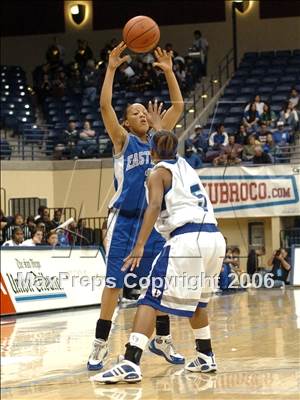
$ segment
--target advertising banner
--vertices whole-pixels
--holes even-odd
[[[299,199],[300,183],[300,178],[299,169],[292,165],[277,165],[265,166],[259,167],[244,167],[205,168],[198,170],[199,176],[208,194],[214,208],[217,218],[252,217],[287,216],[300,215],[300,203]]]
[[[1,315],[6,315],[63,308],[99,304],[104,284],[106,269],[104,257],[98,249],[60,249],[32,248],[28,249],[15,247],[1,248]]]

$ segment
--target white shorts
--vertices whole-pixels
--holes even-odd
[[[191,317],[198,306],[202,307],[207,305],[212,292],[216,286],[224,257],[225,256],[226,246],[224,238],[215,225],[211,224],[187,224],[182,227],[177,229],[174,234],[166,243],[163,249],[154,261],[152,267],[148,280],[148,286],[143,289],[137,305],[148,305],[163,312],[169,313],[181,316]],[[201,231],[195,231],[197,227],[201,226]]]

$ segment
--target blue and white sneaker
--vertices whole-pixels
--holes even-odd
[[[150,341],[149,346],[149,350],[153,353],[164,357],[169,363],[174,364],[183,364],[185,363],[185,359],[181,354],[177,353],[176,352],[173,344],[172,341],[171,335],[167,335],[169,336],[157,336],[152,340]]]
[[[217,365],[216,363],[214,354],[212,352],[209,356],[203,353],[197,352],[197,358],[194,360],[189,362],[185,367],[186,370],[193,372],[203,372],[201,373],[216,372],[217,370]]]
[[[123,361],[117,364],[109,370],[99,373],[89,379],[94,382],[111,384],[112,383],[122,383],[120,382],[133,383],[139,382],[142,380],[142,376],[141,371],[139,366],[132,362],[127,360],[123,360]]]
[[[103,368],[104,362],[104,360],[108,353],[108,346],[107,341],[105,341],[101,339],[94,339],[92,350],[87,363],[87,369],[91,371],[99,370]]]

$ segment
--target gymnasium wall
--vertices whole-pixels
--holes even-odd
[[[255,51],[277,49],[285,49],[300,48],[300,17],[276,18],[260,19],[259,1],[250,1],[251,5],[245,14],[237,13],[238,48],[240,57],[246,51]],[[159,44],[163,45],[167,42],[172,42],[177,51],[184,54],[191,45],[193,38],[193,31],[199,28],[210,43],[209,58],[209,68],[211,72],[215,65],[219,62],[232,46],[231,9],[231,1],[226,1],[226,21],[193,24],[161,26],[161,40]],[[29,74],[28,76],[31,80],[31,73],[34,67],[44,62],[45,54],[48,46],[53,39],[53,34],[43,34],[45,35],[9,36],[1,37],[1,64],[20,64]],[[59,43],[66,48],[66,62],[72,61],[76,48],[76,42],[78,38],[85,38],[90,44],[97,58],[101,48],[113,37],[121,40],[121,31],[117,29],[109,29],[101,31],[92,31],[92,25],[87,23],[85,31],[76,29],[66,21],[66,33],[55,33]]]

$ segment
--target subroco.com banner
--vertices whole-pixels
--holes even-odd
[[[61,249],[53,250],[33,248],[28,249],[15,247],[1,249],[1,315],[14,314],[89,305],[99,304],[105,281],[106,266],[103,256],[98,249]]]
[[[250,217],[273,216],[291,216],[300,214],[300,203],[299,199],[300,185],[300,166],[297,168],[291,165],[275,166],[249,167],[205,168],[198,170],[200,178],[208,194],[218,218]]]

